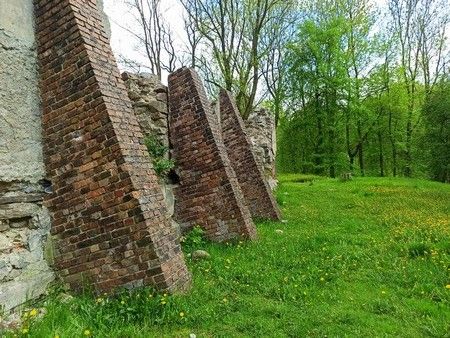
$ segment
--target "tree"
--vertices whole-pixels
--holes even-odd
[[[144,51],[149,63],[149,67],[150,71],[161,79],[162,75],[162,71],[173,72],[177,67],[179,63],[179,58],[175,46],[174,38],[170,28],[162,16],[161,9],[161,0],[125,0],[127,4],[134,16],[136,21],[140,28],[138,31],[133,30],[126,27],[122,27],[134,36],[138,40]],[[136,63],[129,60],[122,60],[126,64],[133,64],[136,68]]]
[[[431,178],[443,182],[450,183],[450,78],[448,77],[436,85],[436,89],[429,95],[423,109],[426,131],[424,140],[428,150],[429,169]]]
[[[196,63],[205,76],[206,81],[218,87],[222,87],[235,93],[238,107],[243,117],[247,118],[254,108],[261,80],[264,70],[262,66],[264,59],[268,57],[271,47],[281,31],[273,28],[285,22],[288,14],[293,7],[295,2],[291,0],[218,0],[214,1],[208,0],[180,0],[202,39],[204,51],[209,51],[208,55],[197,58]]]
[[[395,34],[400,53],[400,67],[403,84],[407,93],[408,101],[408,112],[405,131],[406,136],[405,163],[404,174],[408,177],[412,177],[413,153],[413,134],[420,123],[422,117],[420,108],[423,103],[418,89],[419,81],[423,81],[425,85],[425,95],[429,94],[442,73],[445,35],[446,28],[449,21],[449,12],[442,9],[449,7],[448,0],[439,1],[433,0],[389,0],[389,8],[395,30]]]

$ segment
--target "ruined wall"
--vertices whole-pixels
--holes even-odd
[[[161,289],[173,290],[186,287],[189,282],[189,277],[180,247],[167,218],[162,194],[143,142],[143,136],[114,60],[107,36],[102,27],[102,15],[97,9],[94,0],[37,0],[36,5],[36,28],[43,109],[44,159],[48,175],[52,178],[53,190],[45,199],[52,217],[52,234],[56,243],[55,266],[59,273],[70,286],[76,289],[88,283],[98,290],[107,291],[119,286],[133,286],[149,284]]]
[[[132,103],[133,109],[144,136],[149,136],[154,137],[169,150],[168,102],[168,92],[167,87],[162,84],[158,77],[152,74],[134,74],[127,72],[123,72],[122,77],[127,88],[129,97]],[[169,177],[159,177],[159,184],[163,192],[167,213],[177,234],[181,235],[181,230],[174,218],[174,211],[175,199],[173,191],[177,184]],[[165,157],[171,157],[168,150]]]
[[[277,220],[281,219],[279,210],[271,191],[260,167],[257,162],[252,146],[246,132],[243,121],[239,113],[234,97],[227,90],[221,89],[219,96],[219,101],[220,121],[222,137],[227,153],[228,157],[233,168],[242,191],[247,205],[253,217]]]
[[[122,76],[128,91],[128,95],[132,103],[134,111],[144,135],[150,135],[154,136],[163,144],[168,147],[169,146],[168,125],[168,106],[167,87],[162,84],[158,77],[152,74],[133,74],[125,71]]]
[[[7,310],[15,307],[28,299],[36,297],[44,292],[48,283],[54,279],[54,275],[44,258],[46,252],[47,256],[51,256],[50,250],[44,250],[49,247],[48,236],[50,229],[50,220],[47,210],[41,203],[47,186],[43,180],[46,176],[42,156],[41,133],[41,113],[38,84],[37,61],[34,33],[33,0],[2,0],[0,6],[0,179],[0,308]]]
[[[212,110],[203,86],[196,72],[191,69],[183,68],[169,75],[169,115],[170,139],[180,178],[180,184],[175,190],[176,201],[175,208],[175,213],[182,226],[191,227],[198,225],[204,228],[208,237],[213,240],[220,241],[238,237],[255,238],[256,230],[252,220],[234,172],[228,159],[224,145],[221,141],[219,124],[217,122],[217,115]]]
[[[257,109],[244,121],[248,135],[253,146],[257,161],[268,179],[269,184],[273,187],[276,183],[275,161],[276,155],[276,132],[274,115],[268,110],[264,109]]]

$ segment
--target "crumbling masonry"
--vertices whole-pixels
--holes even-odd
[[[264,179],[262,170],[258,165],[256,158],[252,150],[250,140],[246,134],[245,127],[236,105],[235,101],[230,92],[222,89],[219,96],[219,106],[222,137],[227,153],[228,157],[237,176],[238,181],[243,193],[247,205],[253,217],[277,220],[281,219],[280,212],[266,180]]]
[[[212,110],[199,77],[193,70],[184,68],[169,76],[169,90],[153,77],[119,73],[109,43],[105,17],[97,7],[98,0],[2,0],[0,7],[0,138],[0,307],[9,310],[43,293],[56,274],[75,290],[85,286],[101,291],[110,291],[120,286],[131,287],[145,285],[171,291],[186,289],[191,283],[179,242],[179,223],[184,230],[196,225],[202,226],[211,240],[221,241],[237,238],[256,239],[256,230],[251,216],[278,219],[279,213],[262,172],[272,167],[274,157],[260,156],[258,152],[274,142],[264,140],[263,148],[259,128],[244,127],[231,97],[223,94],[217,108],[222,114],[222,119]],[[154,136],[170,149],[177,166],[172,174],[178,179],[173,183],[156,176],[143,141],[143,134]],[[250,133],[257,130],[255,139]]]

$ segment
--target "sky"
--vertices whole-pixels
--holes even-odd
[[[118,60],[120,55],[143,64],[147,62],[146,56],[137,51],[137,39],[125,29],[123,27],[139,32],[139,28],[133,15],[125,3],[128,0],[104,0],[104,12],[108,15],[111,26],[111,43],[113,51]],[[183,16],[184,10],[177,0],[161,0],[163,16],[168,22],[180,49],[182,49],[183,45],[187,39],[184,30]],[[386,5],[386,0],[372,0],[379,6]],[[162,80],[165,84],[168,73],[163,73]]]
[[[127,58],[145,64],[147,59],[145,55],[136,51],[137,43],[137,39],[125,29],[123,27],[138,31],[139,29],[134,18],[124,0],[104,0],[104,12],[108,15],[111,26],[111,45],[117,60],[120,54]],[[184,31],[183,14],[184,10],[177,0],[162,0],[162,8],[163,16],[168,21],[175,38],[181,46],[186,39]],[[163,82],[166,82],[167,74],[163,74]]]

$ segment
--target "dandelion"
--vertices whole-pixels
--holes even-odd
[[[83,333],[85,336],[91,336],[92,333],[91,332],[89,329],[85,329]]]
[[[179,314],[181,318],[185,317],[185,313],[184,312],[180,312]]]
[[[321,282],[325,281],[324,277],[321,277],[320,280]]]
[[[102,303],[103,302],[103,298],[97,298],[96,301],[96,303]]]
[[[446,289],[450,289],[450,284],[447,284],[446,287]]]
[[[125,303],[124,299],[123,301],[122,299],[121,304],[124,305]]]
[[[38,310],[34,308],[29,312],[30,317],[34,317],[38,314]]]
[[[227,298],[223,298],[223,302],[226,303],[228,302]]]
[[[382,290],[384,291],[381,291],[382,294],[386,294],[386,291]]]
[[[28,328],[23,328],[21,332],[24,334],[27,334],[29,332]]]
[[[54,338],[60,338],[60,336],[59,335],[55,335]]]
[[[161,302],[162,305],[165,305],[166,303],[165,299],[164,301],[163,299]]]

